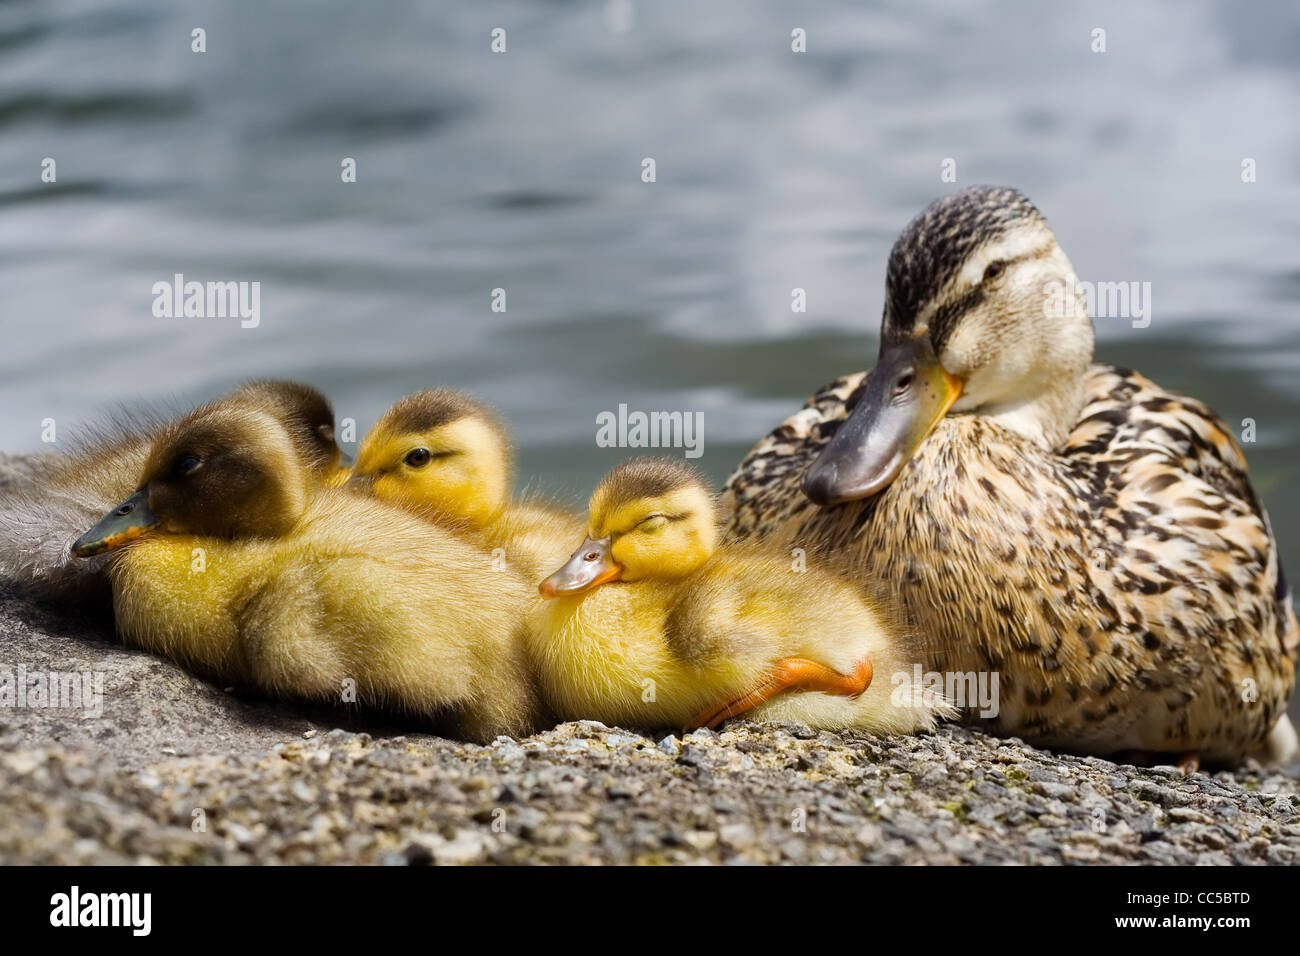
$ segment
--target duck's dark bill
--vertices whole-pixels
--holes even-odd
[[[871,370],[865,394],[829,443],[805,473],[802,483],[804,494],[820,506],[832,505],[870,497],[880,492],[893,481],[961,392],[961,382],[947,373],[937,359],[928,338],[921,336],[883,344],[878,364]]]
[[[581,593],[618,578],[622,570],[611,556],[612,537],[596,540],[588,537],[563,566],[539,585],[541,595],[548,598]]]
[[[119,547],[139,537],[157,525],[158,521],[149,508],[147,489],[141,489],[128,498],[76,541],[73,545],[73,553],[79,557],[90,557]]]

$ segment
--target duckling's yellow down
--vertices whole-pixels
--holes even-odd
[[[910,732],[929,728],[951,712],[945,701],[915,685],[911,644],[848,583],[823,568],[805,568],[789,555],[763,548],[727,547],[714,552],[714,513],[710,495],[693,473],[676,463],[633,461],[612,472],[593,496],[590,535],[566,568],[597,564],[607,548],[610,569],[596,586],[556,596],[538,606],[528,632],[529,650],[549,703],[560,716],[642,726],[687,725],[704,710],[741,697],[763,683],[781,658],[806,658],[848,675],[864,657],[871,661],[876,677],[857,699],[813,691],[790,691],[773,697],[749,712],[756,719],[796,720],[824,729],[857,728],[883,733]]]
[[[151,536],[122,553],[111,566],[117,627],[124,640],[225,681],[244,682],[278,696],[381,707],[448,720],[468,739],[489,740],[499,734],[524,734],[532,729],[536,703],[518,639],[519,609],[530,593],[527,584],[511,570],[493,570],[489,555],[440,530],[381,504],[325,492],[313,495],[298,526],[281,538],[239,540],[183,535]]]
[[[905,733],[928,729],[952,713],[944,701],[915,683],[912,665],[919,659],[850,584],[820,570],[793,571],[790,557],[768,553],[718,554],[688,580],[611,583],[584,595],[544,601],[537,609],[529,634],[529,651],[549,704],[563,719],[592,719],[633,726],[684,726],[706,708],[741,696],[761,683],[779,658],[806,657],[847,675],[862,658],[870,658],[876,675],[868,689],[856,699],[808,690],[782,693],[745,714],[751,719],[799,721],[820,729],[862,729],[877,733]]]
[[[490,554],[448,532],[387,505],[326,486],[305,476],[283,428],[269,416],[247,408],[208,406],[169,428],[151,453],[145,482],[160,525],[117,553],[110,568],[118,630],[128,643],[159,653],[223,681],[244,682],[279,696],[384,707],[446,721],[456,733],[474,741],[532,730],[539,711],[522,646],[520,612],[529,586],[509,568],[494,568]],[[235,530],[219,537],[192,526],[198,522]],[[191,475],[177,476],[194,456],[204,459]],[[257,503],[241,499],[240,488],[256,489]],[[231,475],[219,473],[228,462],[237,462]],[[274,515],[264,509],[267,500],[278,503]]]

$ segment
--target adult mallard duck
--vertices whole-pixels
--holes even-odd
[[[944,698],[921,685],[909,641],[848,582],[818,569],[797,570],[783,553],[751,545],[718,546],[714,498],[695,471],[672,459],[637,459],[613,469],[592,495],[588,533],[568,562],[539,585],[544,599],[527,630],[531,656],[549,702],[561,717],[648,726],[715,727],[731,716],[747,712],[758,719],[797,720],[825,729],[857,728],[886,734],[928,729],[951,711]]]
[[[1044,745],[1100,754],[1136,751],[1228,762],[1269,747],[1276,758],[1295,743],[1285,709],[1295,681],[1298,629],[1268,518],[1248,480],[1245,459],[1226,425],[1202,403],[1168,392],[1134,371],[1093,365],[1093,328],[1071,265],[1039,211],[1013,188],[972,187],[935,201],[905,228],[889,256],[879,359],[874,369],[835,380],[755,447],[727,483],[730,538],[768,538],[842,564],[864,586],[894,602],[929,645],[930,668],[943,672],[997,672],[1001,705],[992,727]]]

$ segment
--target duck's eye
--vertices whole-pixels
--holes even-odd
[[[585,554],[584,553],[583,560],[589,562],[593,562],[601,558],[601,553],[597,551],[592,551]]]
[[[427,465],[432,458],[430,450],[426,448],[418,448],[409,452],[403,459],[405,464],[414,468],[419,468]]]
[[[642,532],[651,533],[661,530],[667,523],[667,518],[662,515],[651,515],[638,524],[637,529]]]
[[[906,392],[912,384],[914,379],[914,374],[912,370],[907,370],[902,373],[896,381],[894,388],[895,393],[900,395]]]
[[[199,455],[191,454],[184,454],[176,461],[175,472],[178,476],[186,476],[191,474],[197,470],[202,464],[202,460]]]
[[[984,281],[989,281],[996,278],[1001,275],[1005,268],[1005,262],[1001,260],[995,260],[988,265],[984,271],[983,278]]]

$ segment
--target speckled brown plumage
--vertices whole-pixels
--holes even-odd
[[[1208,760],[1235,760],[1260,743],[1285,709],[1294,684],[1298,629],[1266,516],[1249,482],[1244,457],[1223,422],[1200,402],[1167,392],[1138,373],[1094,365],[1085,376],[1086,405],[1063,447],[1052,452],[976,413],[945,417],[896,480],[875,498],[822,509],[801,494],[799,480],[863,391],[868,372],[844,376],[820,391],[753,449],[727,483],[728,537],[773,539],[844,567],[863,585],[897,606],[928,646],[929,666],[938,671],[997,671],[1001,682],[1000,711],[991,726],[1045,745],[1103,754],[1128,748],[1164,752],[1197,751]]]

